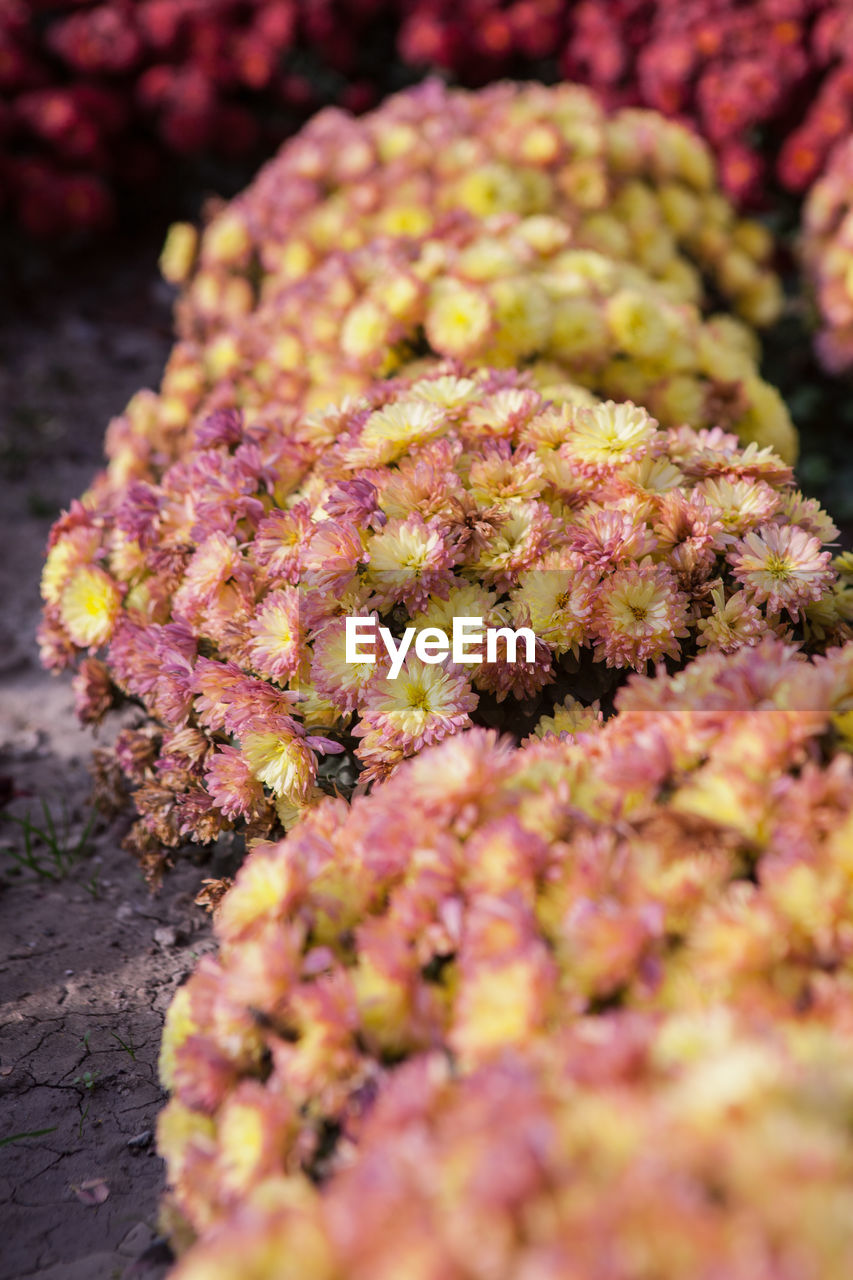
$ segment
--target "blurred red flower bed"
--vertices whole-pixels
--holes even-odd
[[[591,83],[609,103],[645,105],[694,123],[717,150],[723,184],[736,200],[761,203],[771,181],[799,193],[818,175],[833,144],[849,132],[853,118],[853,10],[842,0],[649,0],[249,0],[0,0],[0,200],[30,235],[51,236],[65,230],[100,229],[114,220],[117,198],[134,188],[143,193],[170,160],[173,171],[190,156],[260,158],[325,102],[360,110],[429,69],[439,69],[462,84],[479,85],[502,76]]]

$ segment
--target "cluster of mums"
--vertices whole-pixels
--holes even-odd
[[[234,884],[210,886],[219,945],[175,996],[164,1034],[160,1074],[172,1096],[158,1127],[171,1188],[162,1215],[180,1256],[174,1280],[719,1280],[847,1280],[853,1266],[853,1075],[853,554],[834,554],[836,526],[794,483],[797,439],[781,397],[760,377],[757,327],[774,320],[780,297],[766,232],[732,212],[700,139],[652,112],[603,109],[585,89],[501,86],[468,95],[428,83],[361,119],[323,114],[202,231],[175,226],[163,252],[163,272],[180,286],[177,341],[158,392],[139,392],[107,431],[107,467],[54,527],[43,576],[42,657],[53,670],[73,667],[79,714],[91,724],[124,707],[115,749],[98,757],[101,795],[129,786],[139,815],[128,842],[153,882],[189,842],[245,841],[249,852]],[[370,663],[347,655],[347,622],[366,618],[391,639],[467,618],[535,634],[534,652],[485,651],[473,663],[408,651],[395,669],[381,645]]]

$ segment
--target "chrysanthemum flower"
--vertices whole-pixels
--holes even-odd
[[[316,757],[305,741],[299,737],[277,731],[273,728],[246,729],[241,733],[240,746],[241,753],[253,775],[257,780],[267,786],[276,798],[288,799],[298,802],[308,796],[316,775]]]
[[[713,609],[708,616],[700,619],[697,625],[697,646],[716,648],[727,654],[743,646],[757,643],[766,628],[757,606],[752,603],[746,591],[737,592],[726,600],[722,588],[718,586],[712,590]]]
[[[282,684],[298,670],[303,640],[300,623],[300,593],[293,587],[274,592],[265,598],[249,625],[251,636],[248,646],[248,657],[253,668],[261,674]]]
[[[411,447],[443,433],[446,417],[441,406],[429,403],[421,398],[410,402],[394,403],[372,413],[365,424],[357,445],[350,456],[351,465],[378,466],[392,462]]]
[[[444,541],[442,525],[434,518],[426,523],[418,513],[413,513],[404,520],[391,520],[371,541],[370,562],[366,580],[380,609],[385,610],[400,602],[413,611],[422,607],[431,594],[444,594],[453,579],[448,567],[454,562],[452,548]]]
[[[576,655],[588,634],[593,603],[596,595],[597,576],[580,556],[571,555],[564,560],[556,556],[545,560],[542,566],[522,573],[512,594],[511,613],[517,624],[523,621],[558,654],[572,652]]]
[[[471,357],[475,352],[484,349],[496,322],[487,292],[462,283],[448,283],[434,289],[425,315],[425,329],[431,345],[446,355],[463,359]]]
[[[304,502],[288,510],[275,509],[260,522],[250,553],[254,563],[267,569],[271,578],[280,582],[291,583],[299,577],[302,549],[311,523],[310,510]]]
[[[761,526],[747,533],[729,554],[735,577],[743,584],[750,597],[758,604],[766,604],[771,611],[785,610],[796,620],[802,606],[820,597],[830,579],[831,552],[822,550],[818,539],[802,529],[792,526]]]
[[[98,551],[99,537],[97,529],[85,523],[76,525],[66,532],[58,532],[48,551],[41,577],[41,596],[50,605],[59,605],[63,588],[75,567],[89,563]]]
[[[99,568],[81,565],[72,572],[61,591],[59,598],[59,614],[61,621],[73,643],[81,648],[92,648],[104,644],[110,636],[121,606],[121,591],[117,583]]]
[[[532,737],[541,738],[552,735],[588,733],[599,729],[603,723],[603,716],[597,702],[587,707],[572,697],[568,697],[554,707],[552,714],[541,716],[534,727]]]
[[[481,550],[475,567],[483,576],[484,581],[501,585],[512,580],[519,573],[530,566],[548,546],[551,522],[550,513],[543,503],[535,501],[517,501],[509,505],[491,536]]]
[[[688,614],[687,599],[677,588],[673,573],[666,567],[643,562],[636,566],[618,569],[602,583],[597,595],[593,617],[593,627],[596,637],[596,655],[609,665],[631,666],[641,671],[649,661],[656,661],[665,656],[674,656],[678,650],[677,640],[689,634],[686,625]]]
[[[426,664],[413,656],[408,656],[397,679],[392,680],[381,674],[366,688],[362,711],[362,724],[355,731],[358,736],[368,730],[381,731],[383,739],[392,749],[399,744],[407,755],[470,724],[470,713],[478,704],[467,675],[435,664]]]
[[[366,562],[366,554],[360,533],[354,525],[333,520],[327,520],[315,527],[306,541],[302,555],[303,574],[306,585],[328,592],[337,593],[347,588],[355,579],[359,564]]]
[[[645,410],[631,404],[618,405],[609,401],[590,410],[580,410],[575,416],[576,430],[572,435],[570,443],[571,457],[582,464],[604,467],[638,460],[646,455],[655,438],[657,423]]]
[[[362,701],[365,688],[380,670],[386,670],[390,660],[383,645],[377,646],[372,660],[352,662],[347,660],[346,618],[340,617],[327,622],[318,632],[313,645],[310,670],[310,677],[318,693],[327,699],[343,714],[354,712]],[[379,620],[377,613],[364,614],[377,626]]]
[[[251,819],[264,807],[263,785],[253,772],[248,758],[239,749],[223,744],[207,758],[205,769],[205,784],[214,804],[226,818],[233,819],[239,817]]]

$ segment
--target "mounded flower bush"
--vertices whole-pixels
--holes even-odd
[[[357,248],[380,236],[429,236],[450,211],[464,210],[476,216],[553,214],[570,226],[574,244],[633,262],[657,278],[671,280],[703,298],[700,271],[755,324],[768,324],[779,308],[779,288],[766,264],[773,244],[760,224],[739,217],[719,190],[710,149],[699,135],[651,110],[606,110],[595,94],[573,84],[495,84],[474,93],[448,89],[441,81],[430,81],[392,97],[359,120],[339,109],[321,112],[268,163],[248,189],[217,213],[202,234],[196,261],[190,227],[178,223],[162,260],[167,274],[180,281],[192,272],[178,315],[186,335],[197,334],[231,315],[228,296],[218,301],[215,286],[225,272],[262,285],[272,275],[277,283],[299,277],[335,248]]]
[[[317,801],[325,753],[349,750],[367,782],[386,777],[404,758],[474,722],[504,726],[522,737],[541,715],[574,716],[577,703],[605,705],[625,673],[665,659],[677,665],[705,646],[729,653],[770,633],[820,649],[849,635],[850,594],[823,546],[838,534],[825,512],[794,489],[790,469],[768,449],[746,446],[721,430],[664,429],[643,409],[564,388],[561,404],[545,398],[512,371],[447,372],[439,369],[415,379],[380,382],[371,394],[322,415],[294,420],[286,433],[278,423],[248,425],[237,411],[220,411],[201,425],[188,452],[155,484],[136,483],[104,513],[78,505],[56,526],[41,585],[47,606],[41,636],[45,661],[58,667],[86,654],[76,680],[81,714],[97,722],[116,689],[140,703],[154,726],[119,738],[118,758],[136,787],[141,850],[213,839],[235,824],[258,836]],[[453,618],[474,616],[491,626],[531,627],[537,639],[534,660],[510,662],[505,647],[480,665],[428,664],[410,651],[396,677],[380,644],[375,665],[346,662],[346,618],[371,617],[400,639],[406,627],[452,629]]]
[[[605,1280],[654,1274],[664,1280],[708,1280],[723,1273],[735,1280],[812,1275],[842,1280],[853,1261],[851,1151],[845,1123],[850,1107],[849,1038],[795,1025],[743,1029],[720,1008],[659,1021],[630,1014],[578,1020],[571,1032],[523,1054],[505,1054],[495,1063],[459,1080],[442,1056],[422,1057],[404,1067],[386,1084],[363,1126],[357,1150],[321,1192],[293,1176],[271,1175],[177,1264],[172,1280],[366,1279],[411,1275],[437,1280]],[[247,1089],[234,1131],[243,1122],[250,1143],[253,1098]]]
[[[213,410],[238,406],[253,418],[278,421],[286,432],[293,411],[326,407],[426,357],[462,358],[466,363],[529,367],[536,382],[546,390],[569,380],[605,397],[646,404],[665,425],[722,426],[736,431],[743,441],[773,446],[788,462],[796,458],[797,437],[783,400],[758,372],[758,344],[752,332],[726,313],[706,318],[681,290],[655,281],[639,267],[592,250],[573,248],[570,230],[557,217],[507,214],[486,221],[458,211],[433,235],[418,239],[384,237],[359,249],[332,254],[296,283],[267,278],[263,298],[249,314],[201,342],[183,340],[174,347],[158,396],[141,392],[107,433],[108,472],[95,490],[120,488],[133,478],[148,478],[185,449],[194,427]]]
[[[557,216],[567,225],[573,247],[592,249],[643,268],[652,277],[671,284],[683,298],[704,301],[705,288],[699,272],[753,324],[768,324],[778,315],[780,288],[768,265],[773,242],[761,224],[740,218],[719,191],[711,151],[698,134],[651,111],[606,111],[594,94],[576,85],[496,84],[475,93],[449,89],[437,80],[387,99],[379,109],[359,119],[334,109],[320,113],[268,163],[247,190],[217,213],[202,235],[197,254],[194,230],[182,223],[173,230],[162,259],[166,275],[180,282],[190,275],[177,313],[182,336],[192,337],[217,331],[270,291],[309,272],[335,249],[356,249],[381,237],[431,237],[459,210],[481,219],[504,214]]]
[[[709,1276],[738,1254],[743,1274],[841,1275],[850,1258],[849,1227],[838,1227],[852,1148],[844,1124],[850,1022],[853,645],[810,661],[775,637],[752,649],[703,655],[675,676],[635,677],[617,695],[618,714],[603,727],[533,739],[521,748],[478,728],[424,752],[366,798],[324,801],[283,842],[255,847],[217,913],[218,956],[204,957],[169,1009],[160,1072],[172,1097],[158,1124],[175,1212],[206,1240],[179,1276],[231,1275],[238,1248],[255,1231],[254,1276],[279,1275],[271,1261],[288,1238],[306,1275],[330,1253],[329,1275],[387,1274],[419,1222],[441,1257],[475,1275],[479,1250],[456,1257],[453,1232],[488,1212],[498,1256],[492,1275],[513,1276],[535,1242],[557,1250],[554,1275],[567,1242],[641,1242],[664,1277]],[[329,1186],[321,1201],[282,1182],[302,1170]],[[494,1158],[511,1135],[540,1153],[521,1162]],[[288,1234],[307,1201],[308,1223],[301,1237]],[[528,1209],[533,1239],[510,1228]],[[790,1274],[772,1270],[782,1256],[798,1259]],[[389,1231],[388,1240],[375,1227],[390,1204]],[[438,1054],[446,1065],[401,1063]],[[528,1103],[542,1123],[526,1126]]]
[[[798,445],[788,411],[775,390],[760,378],[755,334],[726,313],[706,316],[710,295],[727,297],[755,325],[774,320],[781,302],[778,282],[768,265],[772,241],[760,225],[738,219],[715,187],[710,154],[695,134],[650,112],[605,113],[588,92],[573,86],[501,85],[470,95],[432,83],[397,96],[359,122],[336,110],[321,114],[268,165],[245,193],[219,211],[200,238],[186,223],[173,227],[162,255],[167,277],[186,281],[177,306],[179,335],[158,395],[142,391],[108,430],[108,487],[121,488],[131,479],[155,476],[183,450],[200,418],[217,408],[237,407],[286,419],[290,410],[322,408],[427,355],[505,366],[532,365],[542,387],[568,379],[604,396],[644,403],[664,424],[729,425],[746,441],[770,444],[792,462]]]

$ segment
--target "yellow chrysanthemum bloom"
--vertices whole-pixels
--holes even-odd
[[[427,233],[431,230],[433,218],[429,209],[418,205],[402,204],[391,206],[381,211],[377,220],[377,230],[382,233],[399,237],[409,236],[418,237]]]
[[[486,218],[496,214],[509,212],[526,213],[525,189],[519,174],[506,164],[494,162],[482,166],[465,176],[457,185],[453,194],[452,204],[467,210],[476,216]]]
[[[432,290],[425,318],[425,328],[430,345],[440,354],[462,358],[472,356],[483,348],[493,327],[493,316],[488,297],[484,291],[452,280],[444,280]]]
[[[742,386],[750,406],[736,424],[736,430],[744,444],[755,443],[760,447],[770,447],[786,462],[792,465],[796,462],[798,454],[798,438],[784,401],[776,388],[765,382],[756,375],[743,379]]]
[[[575,421],[575,430],[569,442],[572,455],[582,461],[593,463],[614,463],[644,453],[654,440],[657,432],[657,422],[642,408],[629,402],[620,404],[607,401],[591,409],[578,411]]]
[[[519,258],[511,245],[493,236],[484,236],[475,240],[460,251],[456,263],[456,270],[460,276],[468,280],[480,282],[493,280],[516,274],[519,268]]]
[[[576,570],[537,569],[522,574],[512,599],[512,615],[517,625],[526,621],[539,639],[544,640],[558,655],[570,651],[577,653],[586,636],[589,616],[589,592],[583,583],[578,584]]]
[[[474,1063],[491,1050],[514,1044],[523,1044],[536,1028],[543,1015],[540,972],[528,958],[521,956],[498,966],[482,966],[463,982],[459,994],[456,1022],[451,1034],[453,1047],[463,1063]]]
[[[286,859],[257,858],[246,860],[241,869],[239,893],[225,895],[220,906],[217,922],[222,936],[232,942],[253,928],[264,918],[274,919],[281,916],[286,909],[289,895],[297,886],[292,865]],[[177,1001],[177,996],[169,1012],[170,1017]]]
[[[606,317],[614,338],[622,350],[630,355],[641,358],[654,358],[660,356],[665,350],[668,338],[667,328],[662,321],[659,302],[654,301],[637,290],[622,289],[606,303]]]
[[[493,364],[512,364],[541,350],[546,346],[551,333],[552,309],[547,293],[541,284],[534,279],[519,278],[495,281],[488,290],[493,301],[496,326],[495,338],[484,358]]]
[[[121,593],[117,584],[102,570],[89,566],[82,566],[73,573],[62,590],[60,598],[60,618],[73,643],[82,648],[101,645],[109,639],[121,606]]]
[[[558,218],[547,214],[530,215],[521,221],[516,228],[516,236],[541,256],[548,256],[566,248],[572,239],[572,232],[569,226]]]
[[[157,1122],[157,1151],[168,1163],[170,1170],[180,1169],[193,1148],[201,1148],[212,1152],[215,1148],[216,1125],[212,1119],[184,1105],[176,1098],[172,1098],[160,1113]],[[165,1088],[170,1089],[172,1085],[161,1072],[161,1080]]]
[[[600,305],[586,298],[560,298],[554,305],[553,318],[548,346],[549,354],[559,359],[571,362],[591,359],[602,360],[607,358],[611,349],[610,333]]]
[[[47,554],[41,577],[41,596],[48,604],[57,604],[73,567],[80,562],[81,552],[78,544],[67,538],[59,538]],[[94,542],[92,550],[98,544]]]
[[[564,701],[553,708],[553,714],[541,716],[532,730],[533,737],[541,738],[566,732],[573,734],[593,731],[603,726],[603,717],[596,701],[588,707],[569,695]]]
[[[164,1088],[171,1091],[174,1086],[174,1077],[177,1051],[188,1038],[199,1029],[191,1014],[189,994],[186,988],[182,987],[177,990],[167,1011],[164,1026],[158,1061],[158,1073]]]
[[[414,1047],[406,1030],[410,1018],[409,1003],[409,993],[404,982],[363,956],[351,975],[361,1022],[368,1034],[383,1051],[394,1053],[410,1051]]]
[[[781,284],[775,276],[768,274],[763,274],[752,282],[737,298],[738,310],[747,322],[764,328],[775,321],[781,313],[784,300]]]
[[[205,229],[203,249],[204,261],[221,265],[232,266],[245,263],[253,247],[252,238],[244,219],[238,211],[232,208],[228,208],[214,219]]]
[[[686,236],[698,226],[701,218],[702,207],[700,199],[691,189],[678,181],[663,182],[658,189],[658,200],[665,219],[670,228],[679,236]]]
[[[703,425],[707,417],[705,406],[707,401],[707,386],[700,380],[687,374],[675,374],[665,380],[655,391],[654,408],[659,414],[662,420],[677,423],[685,423],[697,426]]]
[[[410,656],[395,680],[385,679],[378,683],[369,707],[369,716],[381,719],[383,730],[388,736],[419,748],[427,741],[435,741],[467,720],[467,711],[474,700],[463,693],[463,683],[459,677],[448,674],[441,665],[426,664]]]
[[[204,354],[204,366],[207,376],[213,381],[218,381],[232,374],[239,366],[242,359],[238,345],[234,337],[229,333],[223,333],[215,338],[206,348]]]
[[[418,630],[429,628],[438,628],[448,634],[452,634],[454,618],[473,617],[482,618],[486,625],[505,625],[507,619],[495,608],[497,596],[475,582],[452,588],[445,599],[435,596],[430,597],[427,607],[413,616],[411,624]]]
[[[367,570],[367,580],[378,593],[393,593],[398,590],[404,590],[414,576],[435,562],[436,554],[441,552],[442,538],[440,532],[422,522],[418,523],[408,520],[389,524],[374,535],[370,547],[370,560]]]
[[[427,379],[416,383],[409,389],[413,399],[422,400],[446,410],[461,409],[478,395],[478,384],[471,378],[445,375],[437,378]]]
[[[170,226],[159,260],[160,271],[164,278],[172,284],[181,284],[188,279],[197,253],[199,238],[197,228],[190,223],[180,222]]]
[[[352,449],[349,460],[351,464],[383,466],[394,460],[411,448],[420,445],[444,432],[448,424],[447,414],[439,404],[413,398],[407,401],[398,402],[376,411],[368,418],[357,445]]]
[[[382,305],[369,297],[353,306],[344,320],[340,334],[341,351],[352,359],[360,359],[380,353],[389,340],[391,318],[388,312]]]
[[[241,740],[241,750],[254,776],[271,790],[276,797],[287,798],[297,803],[307,797],[313,783],[316,769],[316,760],[311,751],[300,739],[284,737],[274,732],[250,732],[244,734]]]

